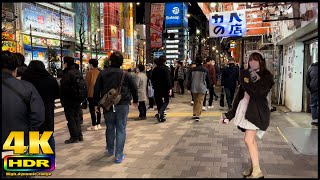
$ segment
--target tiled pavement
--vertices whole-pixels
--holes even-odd
[[[79,143],[67,145],[63,143],[69,136],[65,121],[57,122],[55,135],[57,152],[56,159],[56,167],[51,177],[68,178],[76,177],[83,178],[112,178],[134,177],[175,178],[189,177],[200,178],[212,177],[217,178],[242,178],[241,174],[248,166],[248,154],[243,139],[244,134],[236,128],[233,124],[225,125],[218,123],[220,113],[226,110],[218,106],[218,101],[214,101],[215,109],[204,112],[205,116],[198,122],[191,120],[192,110],[190,103],[190,95],[176,95],[167,111],[168,117],[166,122],[159,124],[154,117],[155,111],[148,111],[148,120],[140,121],[135,121],[131,118],[128,119],[127,130],[127,138],[124,151],[127,157],[121,164],[114,164],[114,157],[107,157],[105,153],[105,129],[97,131],[85,131],[91,123],[89,114],[84,113],[84,141]],[[280,134],[277,128],[294,127],[280,112],[273,112],[271,116],[271,124],[263,138],[258,143],[261,167],[266,178],[296,178],[303,177],[314,178],[318,177],[318,156],[310,156],[298,154],[291,148]],[[130,117],[136,117],[137,109],[130,108]]]

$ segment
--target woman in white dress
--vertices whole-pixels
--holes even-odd
[[[220,120],[220,123],[227,123],[232,120],[235,125],[237,125],[240,130],[245,133],[244,140],[247,146],[249,153],[251,161],[251,168],[241,174],[245,177],[250,178],[263,178],[264,176],[260,168],[259,162],[258,151],[257,143],[255,137],[256,135],[261,139],[264,133],[268,127],[270,122],[270,110],[268,107],[267,95],[274,84],[273,76],[267,68],[265,60],[261,54],[257,52],[253,52],[249,57],[248,68],[241,71],[240,74],[240,82],[241,86],[237,95],[233,103],[233,108],[229,111],[227,113],[223,113]]]

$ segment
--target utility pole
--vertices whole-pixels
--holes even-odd
[[[145,14],[146,30],[146,63],[150,63],[151,61],[151,39],[150,35],[151,35],[150,29],[151,13],[151,3],[149,2],[145,2]]]
[[[32,28],[30,23],[30,39],[31,53],[31,60],[33,60],[33,46],[32,43],[33,45],[32,41],[33,37],[32,39]]]

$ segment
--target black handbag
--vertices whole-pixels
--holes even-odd
[[[220,102],[220,106],[223,107],[224,107],[224,88],[222,88],[221,91]]]

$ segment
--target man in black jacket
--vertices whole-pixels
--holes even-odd
[[[307,80],[306,84],[311,93],[311,101],[310,105],[312,117],[313,120],[312,120],[311,124],[314,125],[318,126],[318,62],[311,64],[309,68],[308,69],[307,77],[306,82]]]
[[[123,55],[119,52],[113,52],[110,57],[111,65],[107,68],[99,73],[96,81],[93,95],[95,106],[97,106],[100,100],[110,89],[119,87],[121,83],[122,76],[124,75],[124,77],[121,88],[121,98],[120,102],[116,105],[109,111],[104,111],[105,122],[107,127],[106,132],[107,152],[108,150],[109,155],[116,155],[116,163],[120,163],[124,160],[125,156],[123,153],[126,137],[126,129],[127,119],[129,112],[129,103],[133,97],[133,105],[138,108],[138,93],[137,86],[132,76],[128,73],[123,73],[123,70],[120,69],[123,63]],[[114,142],[116,138],[116,148],[114,148]],[[94,108],[99,111],[98,107]]]
[[[23,80],[19,80],[15,78],[17,71],[17,61],[15,57],[11,52],[7,51],[1,51],[1,58],[0,65],[1,69],[2,89],[2,119],[1,117],[2,125],[2,147],[5,142],[11,131],[24,131],[24,145],[27,146],[29,145],[29,131],[39,131],[41,126],[45,120],[45,113],[44,104],[41,97],[36,89],[32,84],[28,82]],[[10,154],[10,151],[6,152]]]
[[[81,129],[81,125],[80,113],[81,109],[80,104],[82,103],[75,99],[74,95],[74,91],[76,78],[80,78],[81,76],[80,72],[75,68],[74,58],[66,56],[65,58],[64,56],[64,65],[63,76],[60,82],[60,97],[61,103],[64,108],[65,115],[68,122],[68,127],[70,135],[70,139],[66,140],[65,143],[67,144],[71,143],[75,143],[79,141],[83,141],[83,137]]]
[[[171,76],[169,68],[165,65],[166,60],[165,56],[160,56],[158,60],[157,68],[156,66],[154,69],[152,75],[152,82],[154,89],[154,93],[155,99],[157,106],[158,114],[156,115],[159,122],[163,122],[167,120],[165,118],[164,116],[164,112],[166,109],[169,103],[169,96],[171,95],[172,91],[172,85]]]
[[[221,84],[224,88],[226,96],[228,107],[230,109],[232,109],[232,102],[234,98],[234,96],[235,90],[237,86],[236,81],[239,85],[239,69],[235,66],[234,61],[235,60],[231,59],[229,61],[228,67],[227,67],[222,70],[221,83]]]

